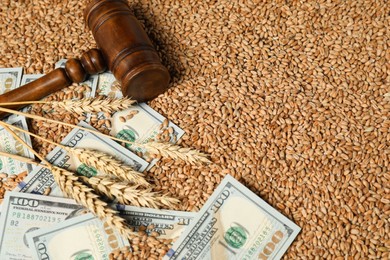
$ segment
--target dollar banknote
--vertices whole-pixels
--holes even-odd
[[[64,139],[61,143],[66,146],[74,148],[81,148],[95,150],[103,152],[112,156],[130,166],[137,171],[142,172],[146,169],[149,163],[139,157],[135,154],[129,151],[119,144],[106,137],[80,129],[73,129]],[[83,174],[85,165],[84,165],[74,156],[67,156],[66,152],[59,148],[48,155],[52,158],[57,158],[55,159],[62,164],[58,166],[64,167],[73,171],[77,171],[79,174]],[[94,130],[90,125],[84,122],[81,122],[77,125]],[[96,169],[92,169],[90,174],[94,175],[98,174]],[[87,169],[85,173],[88,178]],[[62,152],[58,151],[62,150]]]
[[[105,72],[98,75],[99,79],[97,89],[97,93],[95,94],[102,96],[106,96],[110,98],[121,98],[123,97],[119,83],[111,72]]]
[[[299,227],[265,202],[232,177],[227,175],[203,207],[194,220],[187,228],[179,239],[168,252],[164,259],[238,259],[242,260],[253,259],[280,259],[284,253],[300,231]]]
[[[59,61],[55,63],[55,68],[65,68],[65,65],[67,61],[67,59],[60,59]]]
[[[21,83],[20,85],[22,86],[32,82],[38,79],[43,76],[45,75],[43,74],[24,74],[22,77]]]
[[[98,75],[90,75],[86,80],[78,84],[81,86],[85,86],[86,87],[84,93],[83,91],[83,96],[86,98],[90,98],[95,97],[98,83],[99,79]],[[62,59],[55,63],[55,68],[65,68],[65,65],[67,61],[67,59]]]
[[[115,209],[119,212],[120,216],[124,218],[131,227],[136,231],[142,226],[148,226],[153,225],[153,229],[148,229],[150,232],[154,231],[159,233],[159,238],[170,239],[176,241],[180,236],[188,225],[189,225],[196,215],[196,213],[192,212],[177,211],[169,210],[163,210],[139,207],[121,205],[116,203]]]
[[[61,143],[66,146],[74,148],[81,148],[97,150],[110,155],[130,166],[140,172],[144,171],[149,164],[144,160],[110,139],[81,129],[73,129],[64,139]],[[51,190],[50,196],[62,196],[62,192],[58,188],[50,171],[38,165],[35,170],[20,183],[16,189],[16,191],[30,193],[43,194],[47,189]],[[80,162],[78,158],[69,154],[57,146],[53,151],[49,153],[46,159],[54,165],[76,172],[81,175],[89,177],[101,174],[97,170]],[[84,122],[80,122],[79,125],[88,128],[93,129],[91,126]]]
[[[0,218],[0,259],[7,259],[22,260],[33,259],[30,249],[27,243],[27,234],[35,230],[45,227],[49,227],[57,223],[60,223],[69,218],[76,215],[84,209],[73,200],[62,198],[57,198],[39,195],[28,194],[16,192],[7,192],[3,205],[3,211]]]
[[[110,135],[129,141],[136,141],[140,143],[145,143],[151,141],[164,141],[174,143],[182,137],[185,132],[175,124],[169,121],[164,117],[145,103],[141,103],[124,110],[114,113],[110,119],[111,123],[111,128]],[[114,76],[109,72],[99,74],[99,82],[97,91],[98,95],[102,95],[114,98],[122,98],[123,95],[119,86]],[[135,148],[128,145],[126,147],[140,155],[146,160],[151,162],[148,168],[149,169],[154,166],[157,160],[152,160],[143,148]]]
[[[16,154],[21,156],[30,158],[34,158],[34,154],[26,147],[20,142],[16,139],[10,133],[0,126],[0,151],[6,152],[12,154]],[[33,165],[29,164],[16,160],[12,159],[8,157],[0,156],[0,172],[6,173],[9,175],[15,175],[20,174],[25,172],[30,173],[33,169]],[[22,129],[28,131],[28,126],[26,120],[24,116],[14,115],[15,116],[8,117],[6,121],[7,123]],[[30,136],[24,133],[16,131],[15,133],[29,146],[32,147]]]
[[[19,87],[20,85],[23,72],[23,68],[0,68],[0,94],[3,94]]]
[[[35,259],[46,260],[46,259],[65,260],[108,260],[110,252],[112,251],[129,245],[128,241],[121,236],[116,230],[110,227],[107,223],[100,220],[93,215],[89,213],[82,216],[78,216],[49,228],[44,228],[28,233],[27,238],[28,244],[33,254]]]
[[[46,191],[50,190],[50,196],[60,197],[64,197],[62,192],[56,183],[52,174],[50,170],[46,168],[40,166],[36,166],[34,170],[22,181],[18,185],[14,190],[14,191],[26,193],[38,194],[43,195],[41,194],[46,194]]]

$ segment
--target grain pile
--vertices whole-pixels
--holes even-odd
[[[389,49],[390,21],[390,6],[386,0],[370,1],[355,0],[315,1],[242,1],[134,0],[130,4],[158,49],[173,78],[170,90],[149,104],[188,132],[180,144],[202,150],[211,154],[213,165],[206,167],[191,166],[164,159],[148,174],[155,182],[159,190],[168,191],[182,200],[180,210],[198,210],[226,173],[231,174],[303,228],[301,233],[286,254],[285,259],[339,258],[386,259],[390,258],[390,53]],[[0,67],[24,66],[26,73],[48,73],[58,59],[80,56],[82,52],[95,46],[91,35],[84,25],[82,13],[87,1],[37,0],[15,1],[3,0],[0,8],[1,50]]]
[[[6,191],[11,191],[15,189],[19,182],[20,183],[22,181],[27,174],[27,172],[23,172],[17,175],[9,175],[5,173],[0,173],[0,204],[1,204],[4,198]]]

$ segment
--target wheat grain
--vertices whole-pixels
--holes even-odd
[[[160,235],[156,232],[151,232],[148,227],[141,226],[140,236],[134,238],[130,240],[131,247],[126,246],[120,249],[114,251],[110,253],[109,259],[136,259],[137,256],[143,255],[142,259],[161,259],[171,247],[172,239],[164,239],[157,236]],[[149,233],[151,234],[149,236],[145,235]]]
[[[251,0],[233,1],[224,0],[214,1],[133,0],[130,4],[136,16],[144,26],[172,76],[171,89],[148,104],[185,130],[186,134],[180,141],[179,145],[196,148],[211,155],[213,163],[205,166],[183,164],[182,160],[162,159],[147,175],[156,185],[155,189],[170,193],[183,199],[178,209],[195,211],[199,209],[225,174],[233,175],[302,227],[302,231],[286,253],[285,259],[314,259],[320,257],[326,259],[389,259],[389,253],[381,251],[389,245],[389,207],[381,199],[388,199],[389,161],[389,66],[389,5],[387,0],[284,1],[276,0],[255,1]],[[24,66],[26,73],[49,73],[58,59],[79,57],[84,51],[97,46],[91,34],[85,31],[83,12],[87,0],[50,1],[46,0],[24,1],[3,0],[0,18],[2,33],[0,67]],[[69,128],[32,120],[33,132],[59,142],[68,132]],[[57,100],[70,99],[78,89],[73,86],[50,96]],[[77,118],[63,114],[46,114],[52,118],[77,124]],[[45,155],[53,146],[34,141],[34,147]],[[349,232],[352,228],[361,231],[352,240]],[[140,247],[133,249],[135,260],[142,251]]]
[[[19,183],[27,176],[27,171],[12,176],[5,173],[0,173],[0,205],[2,202],[6,191],[10,191],[14,190]],[[10,158],[26,163],[38,166],[39,164],[43,167],[50,167],[47,165],[42,165],[38,162],[33,159],[5,152],[0,151],[0,156]]]
[[[9,158],[13,158],[17,160],[22,161],[26,163],[35,165],[39,165],[43,166],[42,164],[43,162],[47,168],[50,165],[41,155],[32,148],[22,139],[9,128],[7,124],[1,121],[0,120],[0,125],[7,131],[18,141],[35,155],[41,160],[41,164],[37,163],[33,159],[27,158],[21,156],[9,154],[4,152],[0,152],[0,155],[5,156]],[[5,192],[5,190],[13,190],[24,178],[27,174],[27,172],[25,172],[19,174],[9,178],[15,180],[8,180],[5,182],[1,181],[0,198],[1,200],[4,196]],[[44,193],[47,195],[47,192]],[[1,186],[5,186],[4,188]]]

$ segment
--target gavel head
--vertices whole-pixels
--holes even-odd
[[[158,55],[152,44],[141,25],[132,13],[125,0],[93,0],[86,8],[84,13],[86,22],[91,31],[98,46],[101,51],[109,69],[121,84],[123,94],[139,101],[149,101],[165,91],[168,87],[170,77],[168,71],[161,63]]]

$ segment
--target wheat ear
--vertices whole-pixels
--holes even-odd
[[[113,177],[96,176],[88,178],[84,177],[81,179],[97,191],[103,195],[107,196],[111,200],[117,199],[118,202],[122,204],[155,208],[159,208],[163,206],[167,206],[170,208],[179,203],[179,200],[160,194],[156,192],[152,192],[150,188],[141,190],[138,185],[132,185],[129,182],[121,181],[117,178]]]
[[[100,112],[109,113],[126,109],[132,106],[137,101],[127,98],[114,99],[110,98],[103,99],[100,97],[96,98],[87,98],[79,100],[52,101],[47,102],[46,105],[50,106],[53,109],[62,109],[69,112],[75,113],[79,115],[83,115],[83,113],[96,113]]]
[[[116,228],[122,235],[128,239],[132,238],[136,233],[132,232],[129,228],[124,219],[118,215],[117,211],[110,208],[106,202],[102,201],[96,193],[90,188],[81,182],[79,178],[73,173],[58,167],[52,166],[51,168],[54,178],[61,189],[67,197],[72,198],[95,214],[98,218],[107,223],[112,227]]]
[[[78,148],[76,149],[67,149],[76,156],[82,162],[98,170],[98,171],[106,173],[108,175],[113,175],[124,181],[128,181],[134,185],[141,185],[149,188],[150,184],[145,179],[142,173],[136,171],[131,167],[114,158],[114,157],[99,151],[93,150],[89,150]]]
[[[126,224],[125,219],[121,218],[116,211],[110,208],[106,202],[102,201],[96,193],[90,188],[83,184],[75,174],[64,169],[51,165],[52,164],[44,165],[40,164],[32,159],[0,151],[0,155],[24,162],[36,165],[49,169],[52,173],[56,182],[64,194],[68,197],[73,199],[88,209],[100,219],[107,222],[112,227],[117,229],[122,235],[128,239],[130,239],[137,235],[137,233],[132,232]]]
[[[95,150],[91,150],[79,148],[73,148],[65,146],[29,132],[25,130],[1,121],[0,120],[0,125],[7,126],[16,130],[30,135],[43,141],[57,146],[70,153],[74,155],[82,162],[96,169],[109,175],[113,175],[123,180],[126,180],[138,185],[142,185],[146,187],[150,186],[150,183],[148,183],[140,172],[136,171],[131,167],[114,158],[114,157],[105,153]],[[32,150],[33,154],[36,152]],[[37,156],[42,160],[42,158],[41,159],[38,154]]]
[[[117,99],[107,98],[103,99],[101,95],[100,97],[94,98],[86,98],[78,100],[49,101],[32,101],[12,102],[0,103],[0,106],[18,105],[35,104],[42,104],[52,109],[57,110],[64,110],[68,112],[74,113],[78,115],[83,115],[83,113],[95,113],[102,112],[113,113],[113,112],[126,109],[132,106],[136,101],[126,97]]]
[[[168,157],[174,159],[180,159],[189,162],[190,164],[205,163],[211,163],[207,155],[203,153],[193,149],[187,148],[182,147],[168,143],[149,142],[147,143],[141,144],[141,147],[145,149],[149,152],[153,154],[159,154],[164,157]]]
[[[152,153],[161,155],[161,156],[170,158],[175,159],[179,159],[190,162],[192,165],[199,162],[206,163],[210,163],[209,158],[208,160],[207,155],[196,150],[193,150],[189,148],[185,148],[175,145],[168,143],[161,143],[153,142],[142,144],[129,141],[117,138],[100,132],[96,130],[90,129],[80,126],[67,123],[30,114],[6,108],[0,107],[0,111],[13,114],[22,115],[28,118],[45,121],[62,125],[83,130],[97,135],[106,137],[121,143],[132,145],[132,146],[145,149]]]

